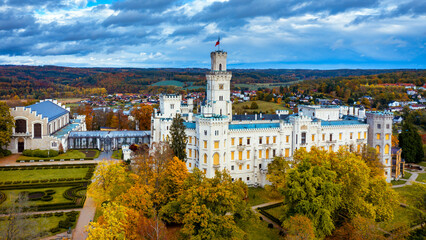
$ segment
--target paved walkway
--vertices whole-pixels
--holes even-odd
[[[256,210],[259,208],[264,207],[275,204],[280,203],[283,201],[281,200],[279,201],[275,201],[262,204],[254,206],[251,207],[251,209],[254,213],[259,215],[267,222],[273,224],[274,228],[280,229],[281,230],[285,230],[282,227],[262,214]]]
[[[87,238],[87,233],[85,230],[85,226],[87,226],[94,218],[96,209],[96,205],[93,199],[89,197],[87,197],[83,209],[81,210],[80,215],[75,228],[73,231],[73,240],[83,240]]]
[[[409,179],[405,180],[406,179],[399,179],[407,182],[403,183],[405,184],[393,185],[392,188],[398,188],[403,187],[408,185],[412,185],[413,181],[414,182],[422,184],[426,184],[426,183],[422,182],[420,182],[416,181],[417,177],[418,177],[419,173],[425,173],[425,170],[419,171],[412,171],[404,170],[412,174]]]

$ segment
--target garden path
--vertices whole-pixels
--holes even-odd
[[[280,201],[274,201],[257,205],[256,206],[252,206],[251,209],[254,212],[258,214],[267,222],[273,224],[274,228],[276,228],[282,230],[284,229],[282,227],[259,212],[258,213],[257,208],[264,207],[278,203],[282,202],[282,200]]]
[[[419,171],[407,171],[406,169],[406,171],[411,173],[412,174],[408,180],[403,184],[395,185],[392,186],[392,188],[398,188],[403,187],[408,185],[412,185],[413,181],[414,182],[422,184],[426,184],[426,183],[422,182],[420,182],[416,181],[417,178],[419,173],[424,173],[426,172],[425,170]]]
[[[89,224],[94,218],[96,209],[96,205],[93,199],[89,197],[87,197],[84,206],[80,213],[80,215],[78,219],[77,224],[74,230],[73,231],[73,240],[83,240],[87,238],[87,233],[85,230],[85,226]]]

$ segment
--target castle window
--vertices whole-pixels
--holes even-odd
[[[224,84],[219,84],[219,89],[222,90],[224,89]]]
[[[231,145],[235,145],[235,138],[231,138]]]
[[[322,134],[322,140],[325,141],[325,134]]]
[[[35,125],[34,123],[34,138],[42,138],[41,128],[41,124],[40,123],[36,123]]]
[[[262,144],[262,137],[259,137],[259,144]]]
[[[247,154],[247,159],[250,159],[250,151],[248,149]]]
[[[367,132],[364,132],[364,139],[368,138],[367,137]]]
[[[240,165],[239,168],[239,170],[242,170],[242,165]],[[241,179],[240,178],[240,180],[241,180]]]
[[[269,138],[271,137],[267,136],[266,139],[266,144],[269,144]]]
[[[219,64],[219,71],[222,71],[222,64]]]
[[[218,136],[219,134],[219,130],[215,130],[215,136]]]
[[[204,135],[207,135],[207,130],[204,130]]]
[[[358,139],[361,139],[361,132],[358,132]]]
[[[234,159],[235,152],[233,150],[231,153],[231,160],[235,160]]]
[[[248,137],[247,140],[247,145],[250,145],[250,137]]]
[[[57,142],[55,141],[56,142],[52,142],[51,145],[52,147],[56,148],[57,146]]]
[[[376,147],[376,152],[379,153],[380,153],[380,146],[378,144]]]
[[[301,135],[301,144],[305,144],[306,142],[306,132],[302,132]]]
[[[291,136],[287,135],[286,136],[286,143],[289,143],[289,137]]]
[[[385,154],[389,154],[389,152],[390,148],[388,144],[386,144],[385,147]]]
[[[208,163],[207,162],[207,154],[204,154],[204,164]]]
[[[190,164],[189,162],[189,168],[193,167],[192,166],[191,162]]]
[[[388,124],[386,124],[386,129],[389,129],[390,127],[390,125]]]
[[[239,138],[239,145],[242,145],[243,139],[244,138]]]
[[[312,141],[315,141],[315,134],[312,134]]]
[[[333,136],[334,135],[330,134],[330,141],[333,141]]]
[[[262,167],[262,164],[259,164],[259,169],[263,168]]]
[[[339,140],[342,140],[342,133],[339,133]]]
[[[250,179],[250,177],[247,177],[247,181],[251,180]]]
[[[22,119],[17,119],[15,122],[15,133],[26,133],[27,129],[26,131],[26,120]]]
[[[214,148],[217,149],[219,148],[219,141],[215,141],[214,144]]]
[[[204,148],[207,148],[207,142],[208,141],[204,140]]]
[[[385,137],[386,140],[389,140],[390,138],[390,134],[386,134]]]
[[[377,128],[380,129],[381,129],[381,124],[377,124]]]
[[[273,143],[276,143],[276,136],[273,136]]]
[[[203,171],[204,175],[205,173],[206,175],[207,169],[204,168]]]
[[[247,169],[250,169],[250,164],[247,164]]]
[[[232,170],[234,170],[234,166],[232,164],[231,169]]]
[[[239,151],[239,160],[242,160],[243,152],[241,151]]]
[[[223,96],[219,96],[219,101],[223,101]]]
[[[287,148],[285,150],[285,157],[289,157],[289,154],[290,150],[291,149]]]
[[[382,139],[381,138],[381,134],[380,133],[376,134],[377,141],[378,140]]]
[[[353,139],[353,133],[351,131],[350,135],[350,139]]]
[[[262,150],[259,150],[259,159],[263,158],[262,157]]]
[[[277,156],[276,155],[276,151],[277,150],[273,149],[273,157]]]
[[[170,107],[170,109],[174,109],[174,104],[171,104]]]

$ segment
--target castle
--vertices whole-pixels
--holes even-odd
[[[383,164],[387,181],[399,176],[392,176],[391,140],[393,114],[386,112],[367,112],[362,108],[335,106],[299,106],[299,113],[289,115],[279,111],[275,114],[264,115],[260,114],[252,115],[232,115],[232,103],[230,99],[230,88],[232,73],[226,70],[227,53],[223,51],[216,51],[211,53],[211,71],[207,73],[207,93],[199,114],[193,114],[193,102],[191,98],[184,104],[180,95],[160,95],[160,109],[155,109],[152,117],[151,132],[151,142],[169,141],[169,130],[174,117],[179,113],[185,120],[187,139],[187,168],[191,171],[195,166],[205,173],[207,177],[213,177],[216,170],[227,169],[234,180],[239,179],[250,185],[258,185],[263,186],[269,183],[266,177],[268,164],[272,161],[275,156],[282,156],[291,159],[295,151],[302,148],[309,149],[314,146],[327,151],[338,151],[340,147],[346,146],[352,151],[361,151],[362,147],[366,145],[376,148]]]

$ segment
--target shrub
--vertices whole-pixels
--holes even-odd
[[[53,197],[50,195],[46,195],[40,198],[42,199],[40,200],[45,201],[49,201],[53,200]]]
[[[53,214],[57,217],[60,217],[64,215],[64,212],[57,212]]]
[[[51,234],[52,233],[56,233],[61,231],[61,228],[57,227],[50,229]]]
[[[48,154],[49,152],[49,157],[55,157],[59,155],[59,152],[55,150],[49,150]]]
[[[23,151],[23,155],[26,156],[33,156],[32,153],[33,155],[33,150],[26,149]]]
[[[56,191],[52,189],[49,189],[44,192],[48,195],[52,195],[56,193]]]
[[[72,227],[73,224],[67,219],[65,220],[63,220],[59,221],[58,226],[60,228],[69,229],[67,228]]]
[[[273,224],[271,223],[269,223],[268,226],[268,228],[273,228]]]

